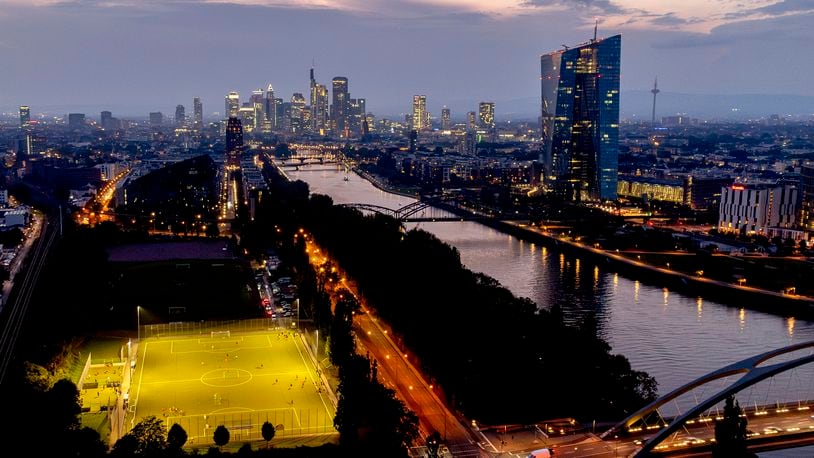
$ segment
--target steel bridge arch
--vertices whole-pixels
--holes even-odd
[[[373,212],[393,217],[403,222],[403,221],[421,211],[431,206],[430,204],[422,201],[416,201],[395,210],[385,207],[372,204],[358,203],[354,203],[340,204],[340,206]]]
[[[814,362],[814,354],[800,357],[789,361],[758,367],[763,362],[778,356],[814,346],[814,340],[762,353],[724,367],[700,377],[676,389],[639,410],[599,436],[604,439],[613,433],[627,428],[677,397],[709,382],[740,373],[745,374],[729,386],[725,388],[676,418],[667,426],[646,442],[643,446],[634,456],[639,457],[648,456],[655,446],[659,444],[680,427],[688,420],[697,416],[729,396],[770,377],[806,364]]]

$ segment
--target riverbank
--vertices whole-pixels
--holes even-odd
[[[410,198],[420,199],[420,196],[418,192],[409,192],[405,190],[400,190],[392,187],[380,178],[364,171],[357,167],[353,167],[352,170],[361,177],[365,179],[375,186],[376,188],[386,192]]]
[[[735,284],[681,272],[627,258],[618,253],[597,248],[568,239],[539,227],[534,227],[527,224],[489,219],[485,219],[478,222],[494,229],[526,241],[536,243],[578,256],[588,255],[600,264],[654,286],[663,287],[680,292],[689,296],[702,296],[735,307],[752,309],[783,316],[792,316],[810,319],[814,318],[814,297],[783,293],[742,285]],[[441,203],[432,203],[437,207],[460,216],[472,216],[473,213],[463,208]]]

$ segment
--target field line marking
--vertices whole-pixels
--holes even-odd
[[[314,383],[314,379],[309,369],[309,365],[305,359],[300,348],[301,341],[299,339],[295,339],[295,346],[301,358],[306,369],[307,373],[313,384]],[[323,397],[321,393],[318,393],[320,400],[322,403],[326,413],[329,416],[331,416],[331,413],[327,406]],[[321,381],[317,386],[321,387]]]

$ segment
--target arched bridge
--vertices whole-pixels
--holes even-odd
[[[514,221],[528,221],[528,216],[524,215],[506,216],[494,214],[475,214],[468,210],[463,212],[456,211],[458,206],[453,197],[433,195],[427,195],[416,201],[397,209],[393,209],[377,205],[365,203],[350,203],[340,204],[340,206],[387,215],[395,218],[402,222],[482,221],[489,220]]]
[[[806,349],[814,349],[814,340],[766,352],[729,365],[700,377],[680,387],[652,402],[599,436],[603,439],[608,439],[644,429],[658,429],[658,432],[643,443],[633,456],[640,457],[650,456],[665,440],[679,432],[722,401],[766,379],[810,363],[814,361],[814,352],[776,363],[763,365],[766,361]],[[647,426],[648,417],[659,416],[658,409],[673,401],[680,396],[712,382],[741,374],[737,380],[700,402],[685,412],[671,419],[669,424]],[[814,444],[814,426],[809,425],[797,435],[805,434],[810,435],[802,442]],[[802,412],[801,422],[811,423],[809,405],[796,409]],[[787,433],[771,436],[770,441],[794,442]],[[756,406],[754,415],[766,414],[766,408],[761,413]],[[764,443],[769,438],[763,437],[759,440]],[[782,412],[778,407],[775,412]],[[773,448],[784,448],[779,445]],[[750,443],[757,438],[752,437]]]
[[[411,217],[424,210],[432,206],[429,203],[421,201],[416,201],[394,210],[389,208],[372,204],[362,203],[357,203],[341,204],[340,206],[387,215],[404,222],[409,221]]]

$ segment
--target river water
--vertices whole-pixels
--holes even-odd
[[[657,379],[660,394],[664,394],[706,373],[753,355],[792,344],[814,340],[814,322],[774,315],[714,302],[699,296],[689,296],[623,276],[599,263],[520,240],[474,222],[423,222],[406,224],[407,228],[419,227],[458,249],[463,263],[470,270],[482,272],[496,279],[516,295],[531,298],[541,309],[559,303],[569,320],[576,322],[587,313],[594,312],[598,326],[597,333],[610,344],[613,352],[626,356],[634,369],[645,371]],[[337,203],[366,203],[396,209],[416,200],[379,190],[366,180],[354,174],[347,174],[339,168],[324,165],[304,167],[287,172],[292,179],[301,179],[309,184],[311,192],[328,195]],[[740,405],[762,404],[814,398],[814,368],[802,368],[775,378],[768,386],[764,383],[738,394]],[[736,379],[732,378],[704,387],[708,395]]]

